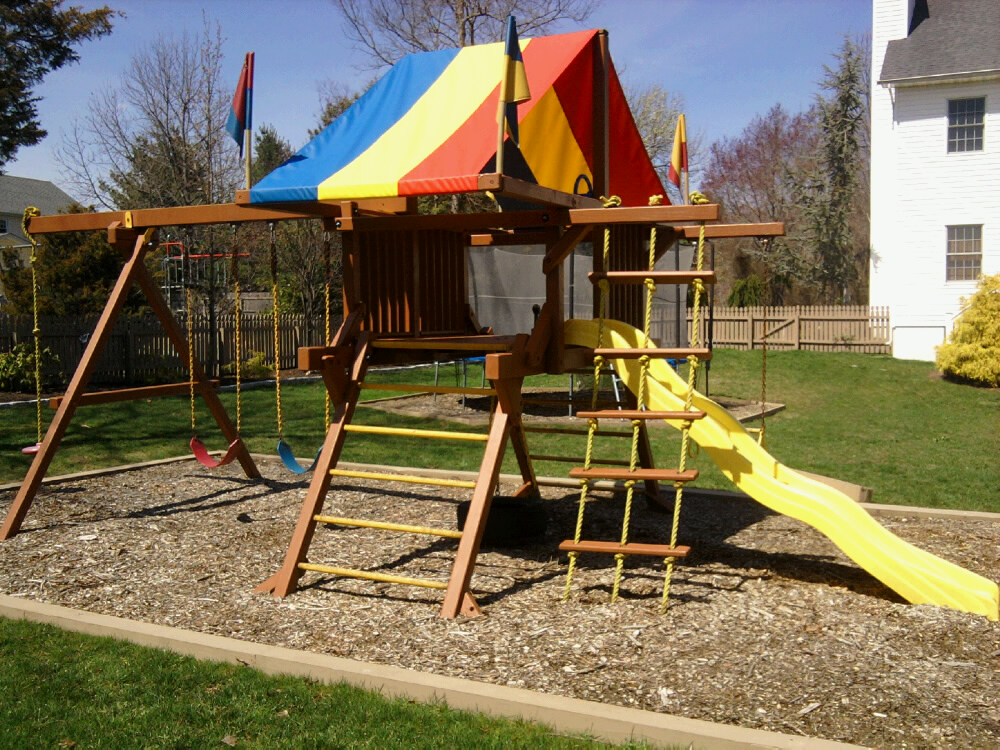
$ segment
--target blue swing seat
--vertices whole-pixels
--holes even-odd
[[[300,464],[296,458],[290,445],[283,439],[279,439],[277,445],[277,452],[284,466],[295,474],[304,474],[313,471],[318,461],[322,448],[318,449],[314,458],[311,464],[307,466]]]

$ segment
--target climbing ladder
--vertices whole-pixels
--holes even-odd
[[[441,590],[445,592],[441,613],[446,618],[480,613],[469,586],[498,478],[506,441],[511,440],[524,482],[515,497],[536,493],[537,486],[521,425],[520,412],[521,377],[490,376],[490,387],[423,386],[364,382],[371,351],[380,349],[476,352],[487,355],[487,371],[499,369],[489,361],[525,344],[523,338],[488,336],[421,338],[374,338],[366,332],[358,332],[360,316],[349,316],[328,348],[319,347],[322,372],[335,407],[328,432],[282,568],[256,589],[283,597],[295,590],[300,577],[307,571],[338,576]],[[308,561],[308,551],[318,524],[372,529],[459,540],[449,581],[417,578],[376,571],[320,564]],[[467,489],[473,493],[464,531],[327,515],[321,511],[333,477],[379,482],[386,481]],[[426,439],[483,442],[484,454],[476,481],[405,474],[342,469],[337,467],[346,437],[349,433]],[[359,425],[350,423],[361,391],[370,389],[495,396],[498,404],[488,434]],[[318,369],[309,362],[299,362],[306,369]]]
[[[654,224],[650,231],[648,269],[644,271],[608,270],[611,239],[610,228],[605,226],[601,268],[588,276],[600,288],[598,340],[593,352],[595,386],[592,410],[578,412],[577,417],[587,421],[587,444],[584,466],[570,470],[570,477],[579,479],[581,490],[574,538],[560,544],[558,549],[570,553],[564,600],[569,598],[578,555],[582,552],[612,554],[617,559],[611,601],[617,601],[625,556],[636,555],[664,558],[666,568],[661,610],[666,611],[674,560],[688,555],[690,548],[676,544],[684,485],[698,478],[698,470],[686,468],[689,446],[689,432],[692,421],[705,418],[705,411],[692,409],[692,397],[698,364],[711,358],[711,350],[698,345],[698,312],[704,285],[715,281],[714,271],[704,270],[704,224],[699,237],[696,269],[689,271],[655,271],[657,230]],[[603,346],[610,284],[644,285],[646,289],[643,332],[648,342],[653,297],[657,283],[694,285],[694,323],[690,346],[683,348],[651,347],[628,349]],[[676,490],[670,544],[640,544],[629,541],[631,514],[636,484],[644,481],[647,496],[657,498],[659,481],[673,482]],[[595,480],[616,480],[625,482],[626,497],[621,536],[618,541],[582,540],[585,508],[592,484]],[[689,378],[685,409],[681,411],[656,411],[645,409],[649,363],[652,358],[687,358],[689,365]],[[631,409],[597,409],[597,377],[609,359],[638,359],[640,366],[639,388]],[[594,465],[594,438],[601,433],[600,422],[608,419],[627,420],[631,423],[631,452],[625,469]],[[646,424],[654,420],[680,420],[683,424],[681,456],[678,469],[656,469],[653,463]]]

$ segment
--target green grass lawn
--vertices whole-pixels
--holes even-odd
[[[992,451],[1000,418],[1000,390],[975,388],[937,379],[930,364],[873,355],[773,351],[769,353],[768,400],[787,404],[786,410],[767,420],[767,448],[786,465],[873,487],[876,502],[937,507],[1000,511],[1000,468]],[[185,454],[190,433],[188,399],[180,397],[79,409],[49,473],[57,474]],[[473,470],[480,466],[481,444],[436,441],[429,451],[426,441],[356,434],[348,441],[343,460],[413,466],[412,455],[420,455],[421,467]],[[283,385],[282,395],[286,437],[301,457],[311,457],[321,443],[323,430],[323,395],[321,383]],[[760,352],[718,350],[710,370],[710,394],[742,398],[760,398]],[[0,481],[20,481],[30,461],[19,449],[34,441],[34,410],[25,407],[0,409]],[[243,392],[243,434],[253,452],[273,452],[277,436],[274,395],[273,388]],[[355,421],[371,424],[477,431],[474,427],[449,425],[435,420],[399,417],[361,406]],[[584,455],[583,437],[529,435],[533,454]],[[651,429],[658,466],[676,465],[680,442],[674,429]],[[432,383],[434,368],[418,370],[373,373],[373,379],[393,382]],[[702,471],[698,486],[726,489],[732,486],[706,458],[697,458],[694,465]],[[211,449],[225,447],[206,409],[198,407],[199,434]],[[604,440],[597,447],[602,455],[628,457],[628,440]],[[544,376],[525,383],[561,389],[567,387],[567,376]],[[570,464],[539,462],[538,473],[564,476]],[[451,365],[440,368],[439,383],[453,385],[462,378]],[[481,384],[481,367],[470,364],[466,375],[469,385]],[[233,415],[235,394],[226,391],[221,398]],[[386,397],[386,392],[365,390],[364,399]],[[507,472],[517,470],[510,454],[503,465]]]
[[[0,703],[0,747],[9,748],[302,748],[585,748],[608,746],[582,738],[555,735],[548,727],[520,721],[507,721],[433,705],[394,700],[342,684],[330,685],[297,678],[268,676],[246,667],[206,662],[110,639],[86,636],[26,621],[0,619],[0,689],[5,697]]]

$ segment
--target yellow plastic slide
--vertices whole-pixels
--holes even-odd
[[[886,530],[852,499],[831,487],[801,475],[774,460],[726,409],[697,392],[693,394],[693,409],[706,411],[706,418],[692,422],[691,436],[738,488],[768,508],[811,525],[832,540],[853,561],[912,603],[928,603],[984,615],[995,622],[998,618],[1000,591],[996,583],[915,547]],[[648,374],[646,407],[654,410],[683,410],[687,385],[664,360],[653,360]],[[602,347],[643,348],[653,346],[640,331],[618,321],[606,321]],[[565,343],[593,347],[597,345],[598,321],[569,320],[565,325]],[[639,361],[621,358],[612,362],[619,376],[633,392],[638,392]],[[670,421],[679,430],[682,422]]]

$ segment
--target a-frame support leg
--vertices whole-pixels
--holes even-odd
[[[296,589],[302,571],[297,566],[305,561],[316,527],[315,516],[321,512],[332,478],[329,471],[335,468],[341,454],[347,433],[345,428],[351,421],[360,393],[360,384],[366,372],[369,347],[367,334],[361,334],[355,352],[350,374],[350,381],[340,393],[331,392],[331,397],[335,405],[335,409],[328,432],[315,467],[312,479],[281,569],[254,589],[257,593],[272,593],[276,597],[285,597]],[[328,389],[336,388],[337,377],[325,378]],[[332,358],[324,358],[324,364],[329,367],[338,367]]]
[[[239,439],[236,456],[247,477],[253,479],[260,478],[261,474],[247,447],[240,438],[237,431],[197,357],[189,358],[188,344],[184,332],[173,315],[157,284],[145,266],[141,266],[136,272],[136,281],[144,293],[150,306],[161,323],[169,339],[178,353],[182,362],[191,362],[194,370],[189,374],[226,441],[227,445]]]
[[[109,242],[128,256],[63,398],[0,530],[0,540],[7,540],[18,532],[62,440],[125,302],[133,283],[138,282],[175,346],[186,362],[187,346],[179,328],[154,281],[143,265],[146,253],[154,235],[151,229],[143,234],[116,224],[109,228]],[[194,376],[198,387],[217,422],[230,441],[235,439],[236,431],[197,360]],[[248,477],[259,477],[259,471],[244,447],[240,459]]]
[[[521,445],[528,468],[527,474],[522,464],[522,474],[528,487],[534,487],[534,476],[523,440],[523,434],[520,423],[522,377],[514,377],[493,380],[498,401],[465,525],[456,555],[440,615],[446,618],[454,618],[461,614],[470,616],[480,614],[480,610],[469,590],[492,499],[498,480],[507,439],[514,434],[520,435]]]

